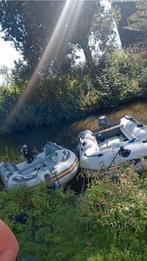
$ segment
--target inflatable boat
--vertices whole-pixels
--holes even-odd
[[[108,124],[107,123],[107,127],[101,130],[94,132],[89,131],[91,130],[86,130],[80,133],[79,138],[79,143],[78,147],[79,151],[80,165],[81,168],[96,170],[104,169],[108,169],[112,166],[116,164],[120,164],[126,161],[135,164],[138,169],[141,163],[141,158],[147,159],[147,126],[140,122],[126,115],[120,119],[120,123],[112,125]],[[102,118],[103,122],[105,120]]]
[[[64,187],[66,183],[70,181],[76,174],[78,170],[78,165],[79,165],[77,156],[71,151],[60,146],[55,143],[49,142],[45,146],[42,152],[34,157],[30,164],[26,161],[21,162],[15,165],[15,164],[4,162],[0,164],[0,173],[5,189],[8,190],[16,186],[21,185],[25,185],[28,187],[33,187],[42,182],[46,181],[48,186],[52,188],[57,188]]]

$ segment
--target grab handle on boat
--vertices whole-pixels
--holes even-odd
[[[146,140],[143,140],[143,143],[146,143],[147,142],[147,138]]]
[[[83,154],[85,155],[83,156],[90,157],[98,157],[96,156],[101,157],[104,155],[101,153],[100,154],[92,155]]]
[[[137,139],[135,138],[134,138],[130,140],[129,139],[128,144],[132,143]]]

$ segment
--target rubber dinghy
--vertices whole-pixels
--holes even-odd
[[[80,163],[80,167],[86,169],[98,170],[103,169],[107,169],[116,164],[119,164],[123,162],[127,161],[136,165],[136,169],[141,167],[141,158],[147,159],[147,126],[140,122],[127,115],[120,119],[120,123],[113,126],[108,125],[105,129],[94,132],[89,131],[91,130],[86,130],[80,133],[79,138],[79,143],[78,147],[79,149]]]
[[[21,185],[25,185],[28,187],[33,187],[42,182],[46,181],[49,187],[58,188],[62,187],[73,178],[76,174],[78,170],[78,165],[79,165],[77,156],[71,151],[60,146],[55,143],[49,142],[45,146],[42,152],[34,157],[34,159],[30,164],[25,161],[15,165],[16,164],[8,163],[4,162],[0,164],[0,172],[2,180],[4,184],[5,189],[8,190],[16,186]]]

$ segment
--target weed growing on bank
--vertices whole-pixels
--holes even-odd
[[[0,192],[0,217],[7,223],[8,223],[14,232],[20,244],[20,251],[18,261],[47,261],[51,260],[54,261],[58,260],[63,261],[80,261],[123,260],[134,261],[146,260],[147,256],[146,238],[147,220],[147,214],[146,179],[144,175],[138,176],[131,167],[126,169],[122,169],[118,179],[108,178],[100,180],[93,179],[85,192],[77,196],[71,191],[64,193],[61,191],[53,191],[49,193],[44,183],[32,190],[22,187],[6,192]],[[25,214],[25,220],[24,225],[14,221],[19,218],[18,214]]]

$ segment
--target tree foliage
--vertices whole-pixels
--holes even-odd
[[[5,33],[5,40],[12,40],[15,44],[16,48],[22,52],[24,59],[27,63],[26,71],[26,75],[31,75],[41,58],[45,49],[54,33],[56,29],[56,26],[64,11],[66,5],[65,1],[1,1],[0,6],[0,21],[2,29]],[[63,64],[67,61],[66,54],[70,51],[72,44],[80,45],[78,46],[83,49],[87,62],[88,68],[94,83],[96,86],[95,67],[91,53],[91,48],[89,44],[89,38],[91,37],[91,33],[94,32],[93,42],[95,39],[95,42],[99,40],[100,48],[103,52],[111,45],[109,40],[111,35],[114,34],[114,21],[110,11],[106,11],[102,3],[102,0],[96,1],[70,1],[69,12],[65,12],[65,19],[59,24],[60,29],[57,34],[54,48],[50,53],[48,59],[46,56],[47,66],[47,72],[49,75],[49,67],[57,65],[59,71],[59,64]],[[63,66],[64,70],[65,66]]]
[[[21,51],[25,61],[27,62],[28,71],[33,71],[35,67],[43,53],[44,49],[48,42],[50,38],[56,24],[59,15],[62,9],[63,3],[62,1],[56,2],[58,1],[43,1],[45,2],[39,1],[1,1],[0,6],[0,21],[2,28],[5,33],[4,39],[13,41],[17,50]]]
[[[69,13],[64,12],[67,7],[65,1],[0,1],[0,22],[5,35],[5,40],[12,40],[17,48],[22,52],[25,62],[19,61],[13,71],[13,79],[17,86],[10,89],[1,88],[0,105],[0,113],[1,133],[8,133],[17,129],[23,129],[29,125],[36,126],[51,122],[73,119],[78,119],[85,114],[95,112],[102,108],[115,107],[140,95],[141,91],[140,85],[144,87],[145,77],[145,70],[139,59],[132,53],[121,51],[112,52],[115,35],[113,28],[114,23],[113,16],[110,10],[106,10],[100,1],[69,1]],[[81,68],[70,68],[71,61],[68,54],[72,50],[73,46],[83,50],[87,61],[86,66]],[[42,74],[38,68],[33,78],[31,89],[28,83],[32,74],[38,63],[43,67],[42,55],[46,49],[48,42],[52,42],[51,54],[46,50],[45,62],[46,68]],[[94,54],[97,42],[101,51],[101,57],[95,57]],[[17,111],[16,105],[19,99],[23,102]],[[23,93],[27,90],[28,92],[27,99],[24,99]],[[60,31],[57,25],[58,19],[60,22]],[[67,14],[63,20],[61,13]],[[54,39],[58,41],[52,41],[52,35]],[[27,83],[29,87],[26,89]]]
[[[141,1],[136,3],[136,11],[133,15],[129,17],[128,22],[130,27],[141,32],[145,34],[146,32],[147,34],[147,2],[145,1]]]
[[[123,51],[114,51],[114,52],[110,54],[107,58],[105,67],[102,71],[100,78],[99,76],[99,80],[101,87],[102,91],[101,92],[103,99],[103,104],[105,104],[105,106],[115,107],[115,106],[127,101],[131,100],[132,98],[140,94],[141,89],[139,85],[139,81],[141,70],[141,66],[138,59],[138,56],[132,53],[127,52]]]
[[[123,3],[115,4],[120,7],[121,15],[120,25],[119,26],[120,34],[124,47],[137,46],[140,48],[138,49],[146,48],[147,30],[147,3],[145,0],[141,0],[141,1],[130,2],[126,3],[121,2]]]
[[[0,112],[1,133],[8,133],[20,129],[24,129],[28,126],[38,126],[43,124],[47,124],[51,122],[74,120],[79,119],[89,113],[97,112],[102,108],[113,108],[125,103],[125,102],[133,100],[133,98],[140,97],[146,93],[146,63],[142,61],[139,57],[131,52],[118,50],[106,56],[101,70],[96,71],[96,74],[100,88],[95,90],[89,73],[84,71],[68,74],[63,74],[58,77],[54,77],[39,82],[32,95],[30,95],[28,100],[18,111],[14,109],[17,102],[21,96],[23,91],[19,86],[14,88],[1,88]],[[36,114],[38,115],[36,119]]]

